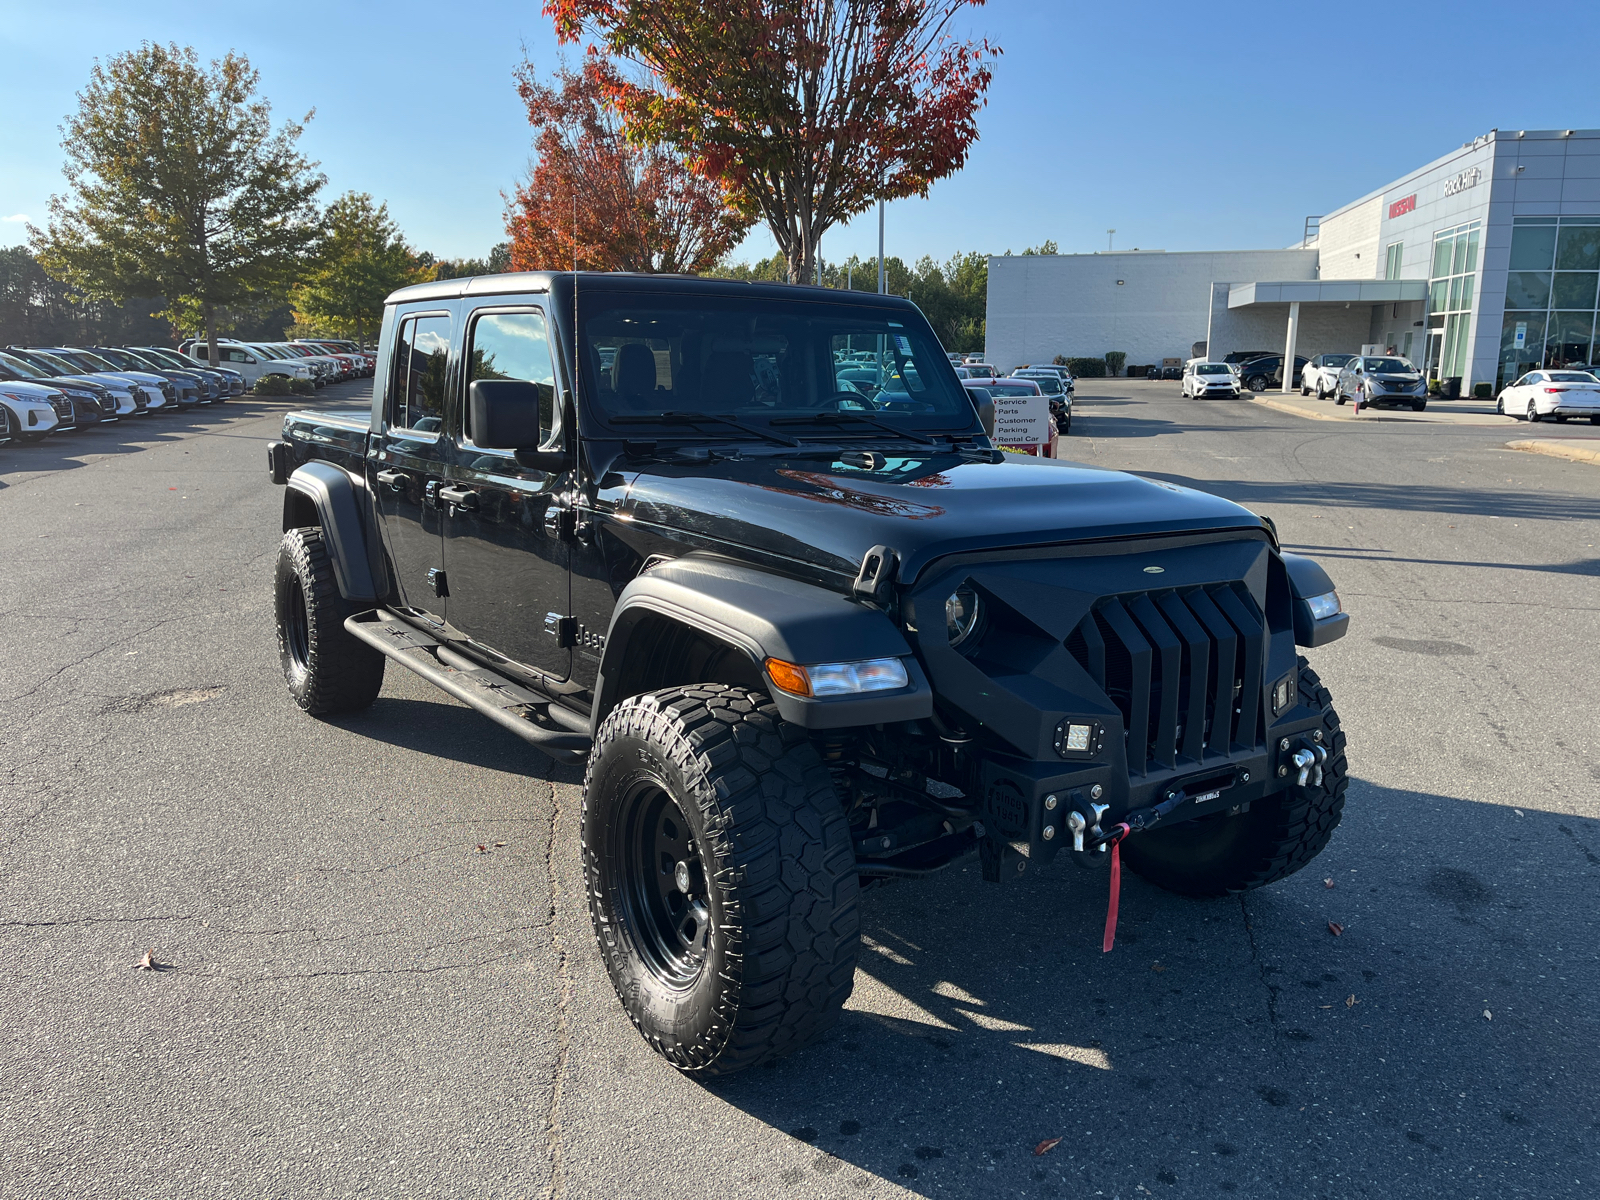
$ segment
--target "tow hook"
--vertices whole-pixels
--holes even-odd
[[[1317,731],[1311,738],[1302,738],[1289,759],[1290,764],[1296,772],[1296,786],[1303,788],[1309,785],[1319,787],[1323,785],[1323,767],[1328,757],[1327,749],[1321,742],[1321,731]]]

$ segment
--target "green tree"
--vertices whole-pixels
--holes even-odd
[[[305,122],[289,122],[273,131],[269,102],[256,97],[259,75],[244,56],[231,53],[203,68],[192,48],[148,43],[95,65],[64,130],[68,195],[51,197],[48,229],[29,228],[33,247],[45,269],[92,299],[121,301],[138,296],[164,296],[175,324],[197,323],[204,329],[211,362],[217,362],[217,307],[244,304],[291,284],[319,233],[315,196],[326,181],[296,149]]]
[[[336,199],[327,210],[312,272],[291,294],[297,330],[301,335],[347,337],[364,343],[377,335],[386,296],[402,286],[436,277],[436,271],[424,264],[405,242],[383,203],[376,204],[368,193],[348,192]]]

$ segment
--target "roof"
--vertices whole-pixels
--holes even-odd
[[[1228,307],[1232,309],[1258,304],[1313,303],[1391,303],[1426,300],[1428,296],[1429,283],[1425,280],[1316,280],[1308,281],[1250,282],[1229,286]]]
[[[388,304],[478,296],[556,291],[569,294],[574,281],[580,291],[667,293],[694,293],[749,298],[849,302],[871,307],[914,308],[910,301],[898,296],[797,284],[754,282],[693,276],[620,272],[559,272],[541,271],[468,277],[414,285],[397,290],[386,299]]]

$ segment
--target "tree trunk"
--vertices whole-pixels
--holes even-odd
[[[203,305],[203,316],[208,355],[209,366],[214,369],[219,365],[220,356],[215,329],[214,308],[209,302]]]

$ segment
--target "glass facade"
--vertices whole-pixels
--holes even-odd
[[[1429,375],[1440,378],[1464,376],[1468,358],[1469,332],[1481,236],[1480,221],[1473,221],[1435,233],[1430,278],[1429,316],[1426,369]]]
[[[1596,314],[1600,309],[1600,217],[1556,217],[1516,217],[1513,228],[1497,383],[1498,388],[1536,367],[1553,368],[1595,361]]]

